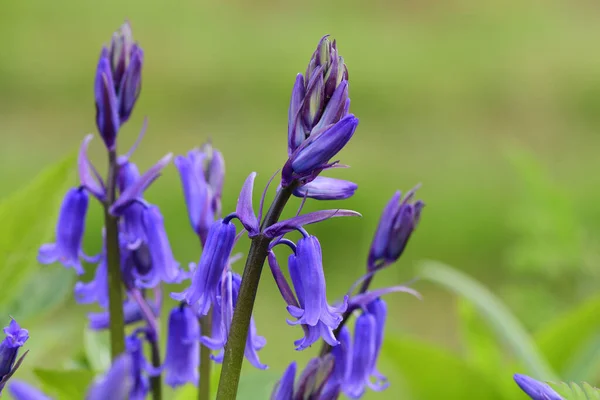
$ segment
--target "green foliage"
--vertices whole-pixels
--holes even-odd
[[[110,345],[108,333],[107,331],[94,331],[89,329],[85,329],[84,334],[84,349],[87,363],[90,367],[92,371],[101,372],[106,370],[109,368],[111,360],[110,355]]]
[[[94,372],[87,370],[76,369],[70,370],[57,370],[35,369],[34,373],[42,385],[42,390],[49,395],[59,399],[83,399],[88,389],[94,378]]]
[[[571,383],[562,382],[560,383],[550,383],[548,384],[567,400],[600,400],[600,390],[591,386],[587,382],[579,385],[575,383],[571,382]]]
[[[536,348],[536,344],[518,320],[502,302],[484,286],[461,272],[438,262],[430,261],[421,264],[418,270],[418,276],[430,280],[448,289],[472,302],[481,314],[488,322],[496,334],[514,353],[517,358],[524,363],[532,374],[552,379],[556,376],[551,367]]]
[[[489,400],[504,399],[503,391],[499,386],[501,381],[489,376],[457,355],[435,345],[414,339],[400,338],[389,338],[385,344],[386,351],[381,355],[394,365],[403,377],[412,399],[484,399]]]
[[[35,259],[40,245],[51,238],[60,203],[68,187],[73,184],[73,172],[75,164],[75,157],[70,155],[38,176],[33,182],[4,200],[0,204],[0,219],[2,226],[0,233],[0,262],[2,273],[2,296],[0,296],[0,310],[3,315],[10,313],[16,317],[24,316],[29,317],[62,301],[72,286],[73,278],[69,278],[65,271],[57,272],[44,272]]]
[[[562,378],[576,380],[589,379],[597,370],[600,365],[599,357],[593,357],[594,352],[590,352],[590,345],[596,344],[596,352],[598,344],[598,332],[600,332],[600,318],[598,318],[598,310],[600,310],[600,296],[596,296],[584,302],[563,315],[558,317],[538,332],[536,339],[539,348],[546,357],[552,367],[558,369]]]

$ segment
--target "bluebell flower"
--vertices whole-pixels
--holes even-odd
[[[217,303],[213,310],[211,333],[211,337],[205,336],[201,337],[201,342],[206,346],[212,350],[220,350],[220,353],[210,357],[215,361],[219,363],[223,362],[224,349],[229,333],[241,283],[241,276],[229,270],[224,274],[217,291]],[[245,348],[244,355],[251,365],[259,369],[267,369],[266,365],[260,362],[257,352],[263,348],[266,344],[266,339],[258,335],[255,322],[253,317],[251,317]]]
[[[116,139],[120,126],[128,120],[141,90],[141,72],[143,60],[143,51],[133,40],[129,24],[125,23],[113,36],[110,49],[103,48],[99,60],[96,74],[95,87],[96,119],[98,129],[108,149],[115,150]]]
[[[375,270],[394,262],[401,256],[407,244],[419,221],[422,210],[424,206],[423,202],[419,200],[413,203],[414,190],[411,190],[401,201],[401,192],[397,191],[388,203],[381,216],[371,247],[368,259],[369,272]]]
[[[547,384],[539,381],[528,376],[520,374],[515,374],[514,379],[518,386],[533,400],[563,400],[563,398]]]
[[[225,171],[225,166],[222,154],[208,143],[199,148],[188,152],[187,156],[177,156],[174,161],[179,173],[182,184],[190,222],[191,226],[204,242],[211,224],[215,218],[220,216],[221,210],[221,200]]]
[[[133,382],[129,398],[131,400],[144,400],[149,392],[149,385],[148,378],[146,374],[147,364],[144,353],[142,340],[138,336],[136,331],[134,333],[126,338],[126,350],[131,358],[131,368],[132,382]]]
[[[302,324],[308,327],[309,333],[303,338],[295,342],[299,350],[307,348],[321,336],[330,345],[334,346],[339,343],[332,333],[342,321],[342,313],[347,309],[347,296],[341,305],[333,307],[328,304],[326,294],[326,284],[323,270],[321,249],[318,239],[312,235],[300,239],[297,244],[296,253],[289,256],[288,265],[292,281],[300,307],[288,305],[288,311],[297,321],[288,321],[291,325]]]
[[[19,365],[20,361],[17,361],[19,350],[29,338],[29,334],[26,329],[22,329],[16,321],[12,319],[8,326],[3,329],[5,337],[1,343],[0,341],[0,392],[1,392],[8,379]]]
[[[304,185],[298,187],[294,190],[293,194],[298,197],[307,197],[319,200],[339,200],[346,199],[353,196],[358,187],[355,183],[339,179],[318,176],[312,181]]]
[[[56,242],[42,245],[39,250],[38,257],[38,261],[43,264],[50,264],[55,262],[59,262],[68,268],[72,266],[78,274],[83,274],[84,270],[80,260],[80,256],[83,252],[82,247],[82,241],[85,228],[85,220],[88,208],[89,199],[86,191],[82,187],[70,189],[67,193],[62,203],[56,229]]]
[[[272,400],[301,400],[305,399],[324,400],[333,400],[338,398],[340,392],[326,392],[326,385],[331,375],[333,368],[333,358],[330,354],[323,357],[311,359],[301,374],[296,382],[294,382],[296,373],[296,363],[294,362],[287,368],[282,377],[276,384],[270,398]]]
[[[349,113],[350,100],[348,94],[348,72],[342,57],[338,55],[336,43],[329,40],[325,35],[320,41],[311,59],[305,76],[298,74],[292,92],[288,117],[288,154],[289,158],[282,171],[282,186],[286,187],[294,181],[304,184],[316,178],[322,170],[333,167],[337,162],[329,163],[330,159],[334,156],[345,146],[352,136],[358,124],[358,119]],[[308,197],[312,197],[309,191]]]
[[[104,400],[108,399],[115,400],[128,400],[134,385],[134,381],[132,373],[133,363],[132,355],[125,353],[115,359],[109,370],[102,376],[96,379],[89,389],[86,395],[86,400]]]
[[[185,302],[194,308],[199,315],[206,315],[215,301],[220,280],[226,266],[234,244],[236,232],[235,225],[228,219],[221,219],[213,223],[209,231],[207,240],[199,262],[192,276],[191,286],[181,293],[172,293],[171,296],[176,300]]]
[[[40,391],[40,390],[25,382],[17,380],[11,380],[8,386],[8,390],[12,397],[16,400],[51,400],[51,398]]]
[[[168,385],[175,387],[189,383],[198,384],[199,348],[200,329],[197,317],[192,310],[188,307],[181,305],[171,311],[168,324],[166,355],[164,363],[164,370],[166,371],[165,380]]]
[[[159,209],[155,206],[149,206],[144,208],[142,216],[142,220],[144,235],[152,266],[146,275],[140,277],[137,283],[142,287],[150,288],[156,286],[159,282],[172,283],[178,283],[187,276],[179,267],[179,263],[174,258],[172,251],[164,225],[164,221]]]
[[[135,301],[128,298],[123,303],[124,322],[127,326],[144,320],[144,314],[140,308],[139,304]],[[89,328],[95,330],[101,330],[108,329],[110,324],[110,313],[106,310],[101,312],[93,312],[88,314]],[[160,316],[160,301],[147,299],[147,302],[155,317]]]

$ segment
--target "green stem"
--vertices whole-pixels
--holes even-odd
[[[201,344],[200,345],[200,356],[199,377],[198,400],[210,400],[211,366],[211,358],[210,360],[211,350],[207,347]],[[199,321],[201,329],[201,334],[208,336],[211,329],[212,311],[211,309],[206,316],[199,318]]]
[[[108,174],[106,186],[106,200],[104,205],[105,223],[106,256],[108,272],[108,282],[110,325],[111,356],[113,360],[125,351],[125,338],[123,308],[123,291],[121,273],[119,240],[118,233],[118,218],[110,214],[109,210],[110,206],[114,203],[116,195],[116,187],[118,172],[117,156],[115,150],[109,151],[108,168]]]
[[[150,341],[151,351],[151,359],[153,367],[160,367],[161,363],[160,351],[159,346],[158,339],[157,335],[153,335]],[[150,377],[150,381],[153,400],[162,400],[162,374],[158,374],[160,375]]]
[[[260,234],[253,238],[244,270],[237,302],[234,313],[229,336],[227,341],[217,395],[217,400],[235,400],[237,392],[249,325],[263,266],[268,253],[268,247],[271,239]],[[285,206],[291,195],[295,184],[279,190],[261,225],[261,231],[277,222]]]

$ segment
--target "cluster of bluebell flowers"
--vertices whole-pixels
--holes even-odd
[[[143,51],[134,40],[127,22],[113,36],[110,47],[102,49],[95,78],[96,127],[108,153],[109,167],[105,178],[97,171],[87,154],[93,134],[83,138],[78,159],[79,185],[67,191],[60,210],[54,242],[40,246],[38,260],[45,265],[57,262],[83,276],[87,264],[95,265],[93,280],[76,283],[73,294],[79,303],[97,305],[101,310],[88,314],[90,330],[110,330],[113,360],[111,367],[89,386],[88,399],[160,399],[162,379],[174,388],[187,384],[209,387],[210,361],[224,363],[217,397],[234,400],[243,357],[258,369],[267,369],[257,354],[267,343],[259,334],[252,312],[262,266],[267,262],[289,316],[287,323],[303,334],[293,344],[300,352],[323,340],[321,354],[310,361],[297,378],[297,365],[292,362],[272,392],[273,400],[314,399],[360,398],[368,388],[379,391],[390,384],[376,366],[383,345],[387,311],[384,295],[394,292],[419,293],[404,285],[372,289],[370,285],[377,272],[399,260],[417,226],[425,204],[415,198],[415,191],[394,194],[382,214],[365,265],[365,272],[341,299],[333,300],[327,292],[322,245],[317,237],[309,233],[308,226],[334,217],[361,216],[356,211],[340,209],[321,210],[278,221],[290,197],[321,200],[342,200],[353,196],[358,186],[353,182],[321,176],[323,171],[342,166],[335,158],[355,134],[359,121],[350,111],[348,70],[335,42],[325,35],[319,42],[304,75],[298,73],[292,90],[288,119],[287,161],[283,164],[274,199],[268,208],[265,203],[271,180],[264,188],[257,212],[252,202],[256,175],[253,171],[242,185],[235,211],[224,216],[221,206],[226,163],[222,154],[209,143],[173,159],[178,171],[191,227],[202,249],[198,263],[190,263],[189,270],[182,268],[172,252],[160,207],[149,202],[143,195],[172,159],[169,153],[143,174],[131,159],[147,128],[146,120],[135,144],[126,154],[118,154],[118,134],[130,117],[140,93]],[[105,228],[97,234],[103,245],[97,255],[86,254],[83,243],[90,197],[97,199],[105,212]],[[169,293],[177,302],[168,315],[164,361],[159,344],[163,284],[184,284],[182,291]],[[234,271],[236,243],[245,235],[253,242],[242,275]],[[16,352],[3,343],[0,352],[0,377],[10,376],[20,361],[15,362]],[[22,382],[14,381],[10,390],[16,399],[48,399],[44,393]],[[17,350],[28,337],[13,321],[6,334]],[[288,247],[287,274],[274,251],[276,245]],[[301,234],[298,240],[289,239],[291,231]]]

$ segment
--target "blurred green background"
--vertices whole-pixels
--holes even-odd
[[[409,281],[416,276],[415,262],[425,259],[443,260],[479,280],[502,298],[531,332],[588,296],[598,284],[598,238],[600,231],[600,159],[597,155],[600,126],[600,53],[597,46],[600,29],[600,7],[593,1],[476,0],[291,2],[262,0],[150,2],[137,0],[92,2],[29,0],[3,3],[0,12],[0,166],[2,172],[1,196],[7,195],[35,177],[39,171],[75,150],[86,133],[94,131],[93,79],[100,48],[126,17],[131,21],[135,36],[145,51],[142,93],[132,117],[120,134],[120,148],[124,152],[133,142],[145,116],[149,118],[149,131],[134,157],[143,170],[168,151],[180,154],[210,138],[226,157],[227,171],[223,209],[233,210],[242,181],[250,171],[258,171],[257,192],[286,159],[287,107],[295,74],[303,71],[321,35],[332,34],[349,68],[353,112],[362,120],[356,135],[341,155],[342,162],[353,167],[328,174],[357,182],[360,188],[353,198],[332,205],[310,201],[306,210],[339,206],[360,211],[364,218],[327,221],[309,229],[321,239],[330,298],[340,296],[364,270],[364,262],[380,211],[394,191],[423,184],[418,194],[427,204],[420,226],[400,262],[376,278],[375,285]],[[405,295],[390,295],[388,334],[415,337],[457,352],[462,348],[456,297],[424,280],[413,284],[424,296],[423,302]],[[24,324],[30,329],[30,354],[19,376],[31,380],[34,367],[54,368],[67,366],[82,345],[85,314],[93,308],[74,305],[69,293],[66,301],[48,305],[43,312],[23,312]],[[278,376],[292,359],[304,362],[319,349],[296,353],[291,342],[302,334],[285,323],[286,311],[270,276],[264,274],[255,313],[260,333],[269,339],[260,359],[270,365],[269,376]],[[199,245],[190,228],[175,168],[171,166],[146,197],[162,208],[175,257],[184,265],[199,258]],[[366,398],[397,398],[406,385],[387,348],[380,370],[393,382],[389,390]],[[100,208],[92,207],[85,245],[90,252],[99,249]],[[101,141],[93,140],[91,154],[101,170],[105,169]],[[36,267],[41,275],[60,267]],[[287,211],[291,216],[299,202],[294,200]],[[10,313],[19,318],[19,307]],[[496,379],[511,380],[510,374]]]

